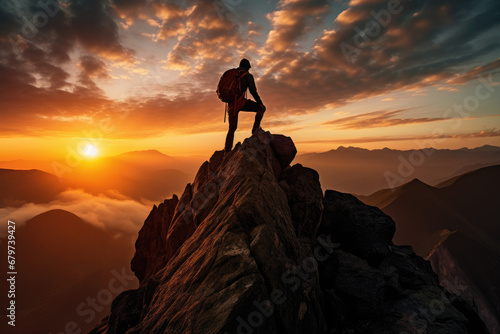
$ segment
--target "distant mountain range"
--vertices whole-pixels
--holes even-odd
[[[53,201],[58,194],[69,188],[79,188],[93,194],[105,193],[115,189],[122,194],[136,200],[146,199],[153,201],[159,201],[176,193],[181,193],[196,171],[193,167],[193,161],[198,161],[198,158],[179,158],[171,157],[154,150],[130,152],[113,157],[84,161],[69,172],[64,173],[62,179],[46,171],[34,170],[24,170],[0,169],[0,181],[3,186],[0,190],[0,207],[20,206],[26,203],[45,203]],[[7,166],[25,166],[27,162],[15,161],[11,162],[0,162],[0,167]],[[41,162],[36,162],[39,166]]]
[[[491,248],[500,254],[500,246],[498,242],[500,238],[500,196],[496,196],[500,187],[500,165],[496,165],[479,169],[443,182],[438,187],[433,187],[417,179],[394,189],[386,189],[378,191],[369,196],[357,196],[366,204],[377,206],[392,217],[397,223],[397,230],[395,236],[395,242],[403,244],[411,244],[419,255],[427,256],[440,239],[440,235],[443,230],[453,231],[458,230],[476,239],[486,246]]]
[[[443,286],[462,295],[477,306],[483,319],[492,333],[499,334],[500,302],[499,284],[500,280],[500,203],[499,190],[500,186],[500,164],[479,169],[442,182],[435,188],[417,179],[394,189],[380,190],[369,196],[357,196],[363,202],[380,208],[394,219],[396,223],[395,243],[412,245],[418,254],[429,259]]]
[[[402,185],[416,178],[428,184],[435,185],[452,177],[483,167],[500,164],[500,147],[486,145],[472,149],[464,148],[455,150],[441,149],[410,150],[404,151],[385,148],[380,150],[370,150],[353,147],[342,147],[322,153],[310,153],[297,156],[297,162],[315,169],[319,172],[322,186],[340,191],[363,195],[368,195],[380,189],[391,188]]]

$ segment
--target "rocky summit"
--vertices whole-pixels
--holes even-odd
[[[153,208],[138,235],[135,255],[130,265],[140,282],[140,288],[123,292],[113,301],[110,314],[90,333],[125,333],[129,334],[172,333],[381,333],[448,333],[488,333],[473,307],[459,297],[442,288],[429,263],[415,254],[410,246],[396,246],[391,242],[396,229],[393,220],[377,208],[363,204],[352,195],[329,190],[322,192],[317,171],[298,164],[290,166],[297,152],[293,141],[288,137],[259,130],[227,154],[219,150],[200,167],[193,183],[187,185],[182,196],[168,199]]]

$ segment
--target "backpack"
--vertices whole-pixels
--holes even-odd
[[[246,76],[247,72],[241,73],[238,69],[234,68],[226,71],[221,77],[216,90],[218,98],[223,102],[229,103],[234,102],[237,98],[243,94],[241,87],[241,79]]]

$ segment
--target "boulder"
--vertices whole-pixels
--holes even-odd
[[[376,262],[381,260],[389,254],[389,248],[392,244],[392,239],[395,232],[395,224],[393,220],[376,207],[370,206],[364,204],[351,194],[346,194],[331,190],[327,190],[323,201],[324,209],[320,232],[324,234],[331,234],[335,242],[340,242],[343,249],[367,260]]]

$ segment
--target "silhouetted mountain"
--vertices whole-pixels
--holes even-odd
[[[62,210],[52,210],[36,216],[17,228],[16,233],[16,268],[18,273],[16,283],[16,302],[17,308],[16,331],[20,333],[60,333],[69,321],[75,321],[81,330],[88,331],[109,310],[111,299],[124,289],[136,286],[136,282],[129,279],[126,284],[115,281],[113,287],[120,291],[111,292],[98,296],[99,291],[107,288],[110,280],[125,273],[131,273],[128,267],[130,257],[133,253],[133,243],[129,236],[111,235],[104,230],[87,223],[72,213]],[[94,311],[93,319],[88,321],[91,317],[87,298],[97,298],[98,307]]]
[[[52,201],[61,192],[65,189],[66,183],[62,182],[59,178],[51,174],[36,170],[20,170],[0,169],[0,207],[19,206],[25,203],[46,203]]]
[[[394,219],[398,226],[395,238],[396,243],[411,244],[420,255],[427,256],[430,251],[441,239],[440,235],[442,230],[458,230],[464,233],[500,253],[500,247],[497,243],[500,237],[500,210],[500,197],[495,195],[500,187],[500,165],[482,168],[441,183],[440,188],[430,186],[418,180],[414,180],[402,186],[392,189],[381,190],[369,196],[358,196],[364,203],[377,206]]]
[[[140,288],[122,292],[113,302],[110,314],[90,333],[330,333],[416,333],[425,325],[426,333],[487,333],[486,329],[471,307],[463,300],[442,289],[428,262],[416,255],[410,247],[396,246],[391,242],[396,224],[377,208],[364,204],[351,195],[328,190],[323,197],[318,172],[298,164],[289,166],[297,151],[290,138],[261,131],[238,145],[229,154],[219,151],[201,166],[192,184],[187,185],[181,197],[174,196],[153,208],[137,237],[136,250],[131,266],[140,283]],[[436,301],[441,301],[439,310],[430,319],[421,313]]]
[[[402,151],[385,148],[380,150],[370,150],[351,147],[346,148],[341,146],[337,149],[322,153],[314,153],[298,155],[297,162],[310,166],[319,172],[321,182],[325,187],[362,195],[368,195],[380,189],[393,188],[407,183],[413,179],[417,178],[428,184],[434,185],[455,176],[472,170],[474,165],[478,167],[485,167],[500,163],[500,147],[487,146],[471,149],[464,148],[459,150],[431,149]]]
[[[481,316],[488,325],[491,333],[498,322],[500,315],[498,307],[500,300],[498,293],[490,289],[496,289],[500,276],[498,265],[500,257],[500,224],[500,198],[497,194],[500,187],[500,165],[487,167],[453,178],[442,183],[437,187],[432,187],[418,180],[393,189],[385,189],[368,196],[357,196],[365,203],[377,206],[396,221],[397,228],[394,240],[399,243],[412,245],[420,256],[427,256],[433,248],[433,253],[430,257],[435,271],[440,274],[441,282],[447,287],[443,280],[451,281],[454,276],[458,277],[466,288],[464,293],[479,306]],[[450,231],[458,231],[450,235]],[[485,266],[480,271],[479,266]]]

